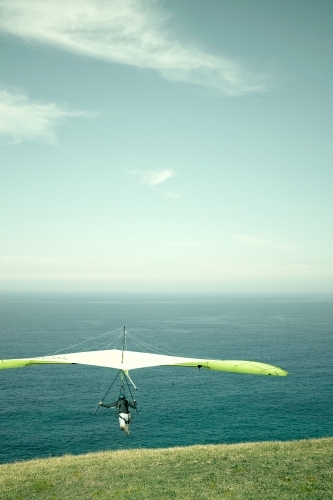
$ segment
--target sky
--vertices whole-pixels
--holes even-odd
[[[0,291],[204,292],[239,293],[333,292],[333,99],[333,4],[331,0],[271,0],[181,0],[0,0]]]

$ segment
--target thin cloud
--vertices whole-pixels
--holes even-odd
[[[166,193],[165,192],[165,196],[169,198],[176,199],[180,197],[180,195],[174,191],[172,191],[174,190],[170,191]]]
[[[9,137],[13,142],[18,143],[24,140],[32,140],[41,139],[51,143],[56,141],[55,129],[65,118],[85,116],[90,117],[95,114],[79,111],[73,111],[59,107],[56,103],[35,101],[31,99],[22,91],[10,91],[0,87],[0,134]]]
[[[191,83],[213,88],[227,95],[239,95],[255,91],[264,91],[266,76],[248,72],[236,61],[206,52],[197,46],[178,40],[171,27],[170,16],[157,1],[150,0],[0,0],[0,32],[27,40],[54,46],[70,52],[103,60],[157,71],[164,79]]]
[[[127,173],[137,176],[139,180],[139,183],[148,186],[153,189],[158,191],[165,197],[174,199],[179,198],[179,194],[172,190],[166,192],[160,189],[161,185],[162,185],[169,179],[175,175],[174,171],[170,169],[164,169],[166,170],[152,171],[145,171],[133,170]]]
[[[264,247],[276,248],[282,250],[286,250],[291,248],[291,245],[279,240],[272,236],[246,235],[248,234],[233,234],[233,237],[239,241],[248,245]]]
[[[163,183],[174,175],[174,172],[171,170],[163,170],[165,171],[155,172],[144,172],[143,177],[143,182],[153,187]]]
[[[166,169],[168,170],[158,171],[138,171],[136,170],[131,172],[139,177],[139,181],[142,185],[143,184],[147,185],[151,187],[155,187],[163,183],[174,175],[174,171],[172,170]]]
[[[199,243],[198,242],[188,241],[176,241],[174,242],[168,242],[164,243],[165,246],[174,247],[185,247],[183,248],[192,247],[198,247],[199,245]]]

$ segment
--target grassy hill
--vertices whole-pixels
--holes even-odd
[[[284,442],[271,442],[229,445],[215,445],[149,450],[145,449],[105,452],[75,456],[68,456],[0,465],[0,496],[1,500],[54,499],[156,499],[228,499],[235,500],[312,499],[333,500],[333,438]]]

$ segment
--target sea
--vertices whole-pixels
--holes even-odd
[[[290,372],[287,377],[256,376],[179,367],[158,367],[133,370],[130,374],[138,390],[126,387],[127,395],[137,400],[138,408],[132,412],[131,434],[127,436],[120,431],[115,409],[98,408],[98,401],[113,402],[119,397],[120,379],[110,387],[117,374],[115,369],[78,365],[33,366],[19,369],[0,370],[0,463],[71,454],[138,448],[161,448],[194,445],[304,439],[333,436],[333,296],[320,294],[294,295],[144,294],[99,294],[1,293],[0,298],[0,359],[43,356],[54,353],[122,347],[122,330],[126,327],[126,348],[132,350],[165,353],[209,359],[255,360],[279,366]]]

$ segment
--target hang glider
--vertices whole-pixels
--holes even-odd
[[[255,361],[235,360],[212,360],[182,357],[148,353],[111,349],[113,350],[104,350],[72,353],[59,355],[31,358],[0,360],[0,369],[20,368],[21,367],[44,364],[78,364],[112,368],[120,370],[126,373],[127,377],[129,370],[159,366],[195,367],[195,368],[255,375],[286,376],[288,372],[276,366],[271,365]]]

